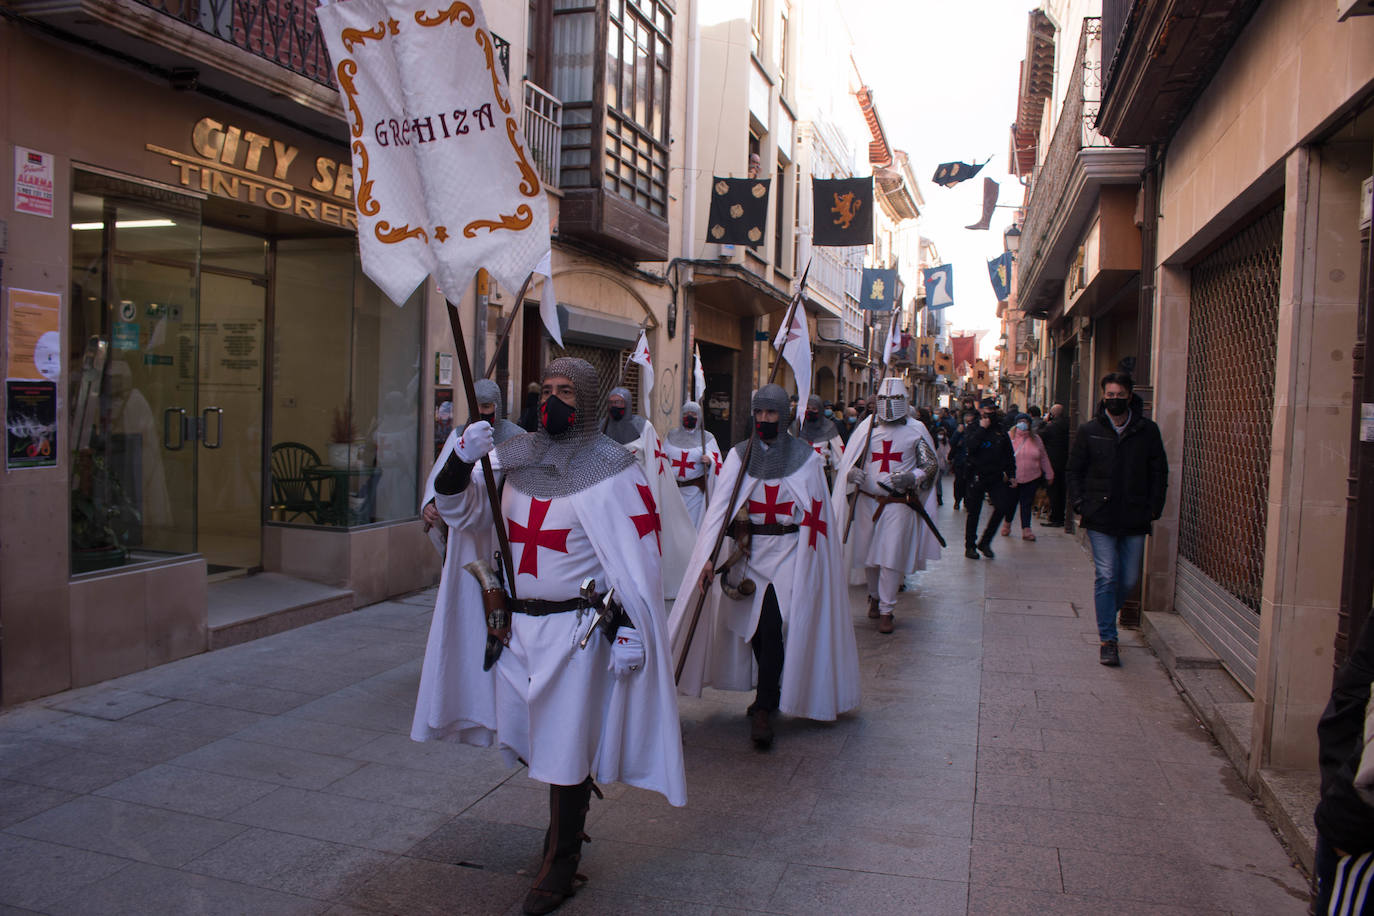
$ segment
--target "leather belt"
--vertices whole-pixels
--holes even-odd
[[[599,605],[604,596],[596,595],[591,600],[580,597],[559,601],[552,601],[540,599],[513,599],[509,601],[509,610],[514,613],[519,613],[535,617],[592,608]]]
[[[865,496],[877,502],[877,508],[872,517],[872,521],[876,523],[886,507],[890,504],[897,504],[910,505],[904,496],[896,496],[875,494],[861,489],[860,492]]]
[[[750,522],[748,525],[748,532],[752,535],[783,535],[796,533],[800,530],[800,526],[795,524],[770,524],[754,523]]]
[[[705,493],[706,487],[705,477],[703,476],[688,480],[680,480],[676,481],[678,488],[696,487]]]

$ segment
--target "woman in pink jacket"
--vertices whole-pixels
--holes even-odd
[[[1023,540],[1033,541],[1037,540],[1031,529],[1032,504],[1039,486],[1053,482],[1054,474],[1047,452],[1041,439],[1030,429],[1030,417],[1023,413],[1017,415],[1011,438],[1015,454],[1016,472],[1016,492],[1018,496]],[[1010,519],[1002,525],[1001,534],[1010,535]]]

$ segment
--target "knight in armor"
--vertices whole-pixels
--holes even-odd
[[[470,418],[469,423],[484,419],[492,428],[494,441],[499,445],[513,436],[522,434],[525,430],[505,417],[499,384],[489,379],[479,379],[474,384],[474,392],[477,399],[475,416]],[[425,527],[441,556],[446,555],[449,532],[434,504],[434,481],[444,466],[465,426],[451,430],[430,472],[421,502],[421,513]],[[443,583],[441,578],[441,595]]]
[[[697,402],[689,401],[683,405],[681,425],[670,431],[665,438],[665,450],[668,454],[670,471],[683,499],[695,530],[699,528],[701,519],[723,463],[715,436],[703,429],[701,410]]]
[[[869,617],[878,619],[878,633],[893,633],[895,602],[904,577],[940,556],[939,542],[911,504],[917,500],[931,517],[935,511],[934,483],[938,464],[934,443],[924,423],[909,415],[906,390],[901,378],[884,378],[877,394],[875,412],[861,422],[841,463],[832,498],[834,513],[851,532],[844,550],[850,585],[867,584]],[[849,523],[851,505],[855,521]]]
[[[695,538],[695,526],[687,507],[686,493],[677,486],[670,460],[670,450],[665,448],[652,424],[644,417],[630,412],[630,393],[625,387],[615,387],[608,396],[608,414],[605,423],[605,435],[619,444],[631,455],[646,477],[662,520],[662,577],[665,600],[675,595],[686,571],[686,561]]]
[[[700,696],[703,687],[743,691],[756,688],[755,700],[748,708],[751,740],[758,749],[770,748],[774,737],[772,720],[775,712],[827,722],[858,705],[860,699],[857,650],[841,565],[840,546],[819,457],[809,444],[785,432],[790,409],[786,392],[773,383],[760,388],[752,400],[755,444],[745,467],[746,442],[731,448],[704,516],[688,567],[693,572],[678,592],[669,622],[674,658],[685,658],[678,688],[685,695]],[[721,527],[730,520],[730,530],[713,569],[710,555]],[[698,624],[688,644],[693,617],[703,587],[706,594]],[[744,477],[734,502],[730,499],[740,474]]]
[[[828,484],[833,480],[835,472],[841,462],[844,448],[839,430],[834,421],[822,415],[823,405],[822,399],[816,395],[810,395],[799,430],[799,437],[807,441],[822,459],[823,468]]]
[[[509,763],[524,762],[531,778],[550,785],[550,816],[541,863],[523,907],[526,914],[548,913],[558,907],[586,880],[577,874],[589,802],[596,783],[617,781],[661,793],[675,807],[686,803],[679,721],[666,633],[660,562],[660,518],[647,481],[631,454],[597,430],[595,369],[583,360],[564,357],[552,361],[543,374],[538,430],[507,439],[497,447],[490,424],[475,422],[463,432],[435,481],[435,505],[452,530],[474,533],[478,557],[491,561],[495,538],[491,507],[477,462],[490,451],[502,469],[501,510],[511,546],[514,581],[508,589],[495,572],[500,560],[473,571],[482,576],[480,596],[463,596],[443,652],[426,652],[415,731],[428,737],[501,748]],[[425,687],[443,692],[442,703],[426,700]]]

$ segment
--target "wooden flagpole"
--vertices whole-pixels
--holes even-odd
[[[869,428],[866,435],[864,447],[856,467],[866,467],[871,446],[871,440],[876,422],[876,410],[870,408],[869,415]],[[853,525],[858,496],[860,488],[856,485],[855,490],[849,501],[849,514],[841,544],[846,543]],[[891,340],[898,314],[897,310],[894,304],[893,315],[884,344],[885,355]],[[883,372],[877,389],[881,391],[882,383],[888,375],[890,365],[885,358]]]
[[[708,557],[710,569],[714,570],[715,563],[733,518],[731,510],[739,496],[753,449],[758,438],[757,434],[751,432],[729,500],[726,506],[726,513],[715,539],[713,547]],[[699,588],[696,602],[682,652],[675,669],[675,683],[680,681],[695,633],[698,627],[705,600],[709,589],[709,584],[706,588]],[[796,292],[791,302],[782,327],[785,331],[790,330],[795,314],[803,296],[810,265],[809,260]],[[775,383],[783,358],[780,350],[770,370],[768,384]],[[701,577],[701,570],[688,570],[686,574]],[[784,418],[779,417],[780,429],[785,429],[788,424],[781,423]]]

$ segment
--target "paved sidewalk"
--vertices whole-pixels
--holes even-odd
[[[783,719],[773,752],[758,754],[748,746],[745,695],[716,693],[681,703],[690,804],[673,810],[657,795],[614,785],[592,806],[582,868],[591,881],[560,913],[1164,914],[1304,914],[1308,888],[1229,765],[1176,694],[1161,666],[1133,633],[1123,633],[1121,670],[1098,666],[1089,561],[1072,538],[1040,528],[1038,543],[998,537],[996,561],[970,561],[953,548],[901,597],[894,636],[877,636],[859,591],[852,596],[864,678],[863,707],[831,725]],[[546,791],[487,750],[410,742],[407,733],[433,598],[425,593],[0,713],[0,914],[516,913],[537,861],[546,818]],[[962,521],[946,505],[937,517],[952,547],[961,547]]]

